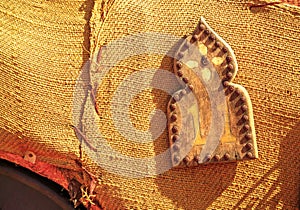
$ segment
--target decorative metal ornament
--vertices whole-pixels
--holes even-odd
[[[169,102],[167,110],[168,118],[168,128],[172,159],[173,166],[194,166],[205,163],[224,162],[256,158],[258,157],[252,107],[250,98],[245,88],[233,82],[238,70],[237,62],[232,49],[225,41],[212,30],[202,17],[194,33],[186,38],[184,42],[180,45],[174,59],[174,72],[180,79],[184,88],[174,93]]]

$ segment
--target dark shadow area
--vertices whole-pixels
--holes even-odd
[[[5,210],[16,209],[20,210],[45,209],[53,210],[51,209],[74,209],[72,204],[69,200],[69,196],[67,191],[57,184],[49,180],[34,173],[29,170],[24,168],[8,162],[4,160],[0,160],[0,209]],[[84,209],[86,208],[80,207],[76,209]]]
[[[236,205],[234,209],[239,209],[239,207],[244,201],[248,197],[261,185],[269,185],[269,178],[274,172],[279,171],[279,176],[276,181],[270,188],[263,198],[260,202],[256,209],[276,209],[279,202],[282,202],[283,206],[282,205],[283,209],[296,209],[300,204],[300,160],[299,156],[300,142],[300,120],[298,120],[297,124],[293,127],[285,138],[283,138],[280,144],[280,148],[278,160],[280,161],[276,164],[253,186],[251,188]],[[251,203],[249,203],[246,209],[250,209],[253,207]],[[296,202],[295,206],[290,206],[289,204]],[[279,190],[279,192],[275,192]]]
[[[205,209],[211,205],[234,180],[237,163],[221,163],[219,164],[201,165],[188,168],[173,168],[166,172],[157,176],[155,181],[162,195],[171,199],[176,207],[186,209]],[[167,105],[171,96],[159,90],[154,90],[152,93],[154,97],[153,101],[156,105],[156,107],[162,110],[167,115]],[[154,143],[156,156],[169,148],[168,133],[166,129],[163,134]],[[164,56],[160,69],[162,69],[173,73],[173,59],[168,56]],[[174,55],[179,44],[172,47],[168,55]],[[178,89],[182,88],[178,82]],[[169,159],[165,161],[172,161]]]

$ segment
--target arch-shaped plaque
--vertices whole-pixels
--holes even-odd
[[[252,107],[250,98],[245,88],[240,85],[232,83],[238,70],[237,62],[233,51],[229,45],[208,26],[203,17],[201,20],[193,34],[187,37],[180,45],[176,53],[174,61],[174,72],[182,82],[184,88],[174,93],[168,104],[167,112],[168,116],[168,122],[169,140],[171,148],[172,162],[174,166],[193,166],[207,163],[258,158],[255,130]]]

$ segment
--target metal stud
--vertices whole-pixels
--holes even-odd
[[[235,89],[235,87],[231,85],[230,87],[229,85],[229,90],[232,91],[236,90]]]
[[[210,32],[207,28],[206,30],[205,28],[204,33],[208,35],[209,33],[210,35]]]
[[[251,143],[247,143],[245,146],[247,150],[248,149],[249,150],[253,148],[253,145]]]
[[[216,38],[212,33],[209,38],[214,41],[215,39],[216,41]]]
[[[250,127],[247,123],[246,125],[243,126],[245,127],[243,127],[245,131],[247,131],[251,128]]]
[[[176,105],[175,104],[171,104],[169,107],[171,111],[174,111],[176,109]]]
[[[226,75],[228,79],[231,79],[233,76],[234,75],[230,72],[229,71]]]
[[[242,96],[241,99],[240,97],[241,102],[246,102],[246,98]]]
[[[227,56],[226,59],[226,60],[228,63],[233,61],[233,58],[231,56]],[[224,47],[223,49],[225,49]]]
[[[247,105],[243,105],[241,108],[243,112],[244,110],[244,112],[248,110],[248,109]]]
[[[206,29],[204,28],[206,28],[204,24],[200,24],[199,29],[202,31]]]
[[[228,52],[227,48],[223,48],[222,50],[225,54],[226,53]]]
[[[211,155],[207,155],[206,157],[206,161],[210,161],[212,158],[212,156]]]
[[[229,85],[229,82],[227,80],[223,82],[223,86],[226,87],[230,86]]]
[[[180,92],[181,96],[185,96],[183,95],[187,94],[187,91],[184,89]]]
[[[243,115],[242,119],[245,121],[248,121],[249,119],[248,115]]]
[[[230,158],[230,154],[226,153],[224,156],[224,158],[225,160],[229,160]]]
[[[177,155],[175,155],[174,158],[174,162],[177,163],[180,161],[180,157]]]
[[[183,82],[188,83],[189,82],[188,78],[184,77],[182,78]]]
[[[235,68],[234,67],[232,64],[228,64],[227,67],[228,70],[231,71]]]
[[[217,48],[221,47],[221,43],[217,41],[216,43],[215,41],[215,45]]]
[[[243,105],[243,102],[239,99],[236,103],[235,108],[237,108]],[[238,111],[238,113],[241,113],[243,111]]]
[[[217,162],[218,161],[221,159],[220,155],[215,155],[214,158]]]
[[[187,155],[183,160],[184,163],[187,164],[190,162],[190,159]]]
[[[177,126],[173,126],[172,129],[173,134],[174,133],[178,133],[179,129]]]
[[[250,140],[252,137],[253,136],[249,133],[245,135],[245,138],[248,140]]]
[[[199,38],[199,36],[195,34],[193,35],[191,40],[193,41],[197,41]]]
[[[236,88],[234,93],[235,93],[236,98],[237,97],[241,95],[241,90],[240,90],[237,88]]]
[[[201,59],[201,65],[204,66],[208,65],[209,63],[209,62],[206,56],[202,56]]]
[[[238,96],[239,95],[241,94],[241,91],[238,89],[236,89],[235,92]]]
[[[230,88],[229,86],[229,90],[232,92],[233,92],[230,98],[230,100],[234,100],[239,97],[241,93],[239,89],[234,87],[235,86],[231,86]]]
[[[177,115],[176,114],[172,114],[171,116],[171,120],[174,121],[178,120],[177,119]]]
[[[177,68],[180,68],[178,69],[182,68],[182,64],[179,60],[176,64]]]
[[[178,54],[178,58],[182,58],[184,54],[183,52],[179,52]]]
[[[180,77],[184,76],[183,75],[182,71],[178,70],[180,71],[177,71],[177,75]]]
[[[175,142],[179,140],[179,136],[177,135],[173,135],[172,137],[172,141]]]
[[[190,84],[189,86],[188,84],[188,88],[192,91],[194,90],[194,86]]]
[[[249,158],[253,158],[253,154],[250,152],[249,152],[245,155]]]
[[[179,146],[177,144],[173,144],[173,149],[174,151],[178,151],[179,150]]]

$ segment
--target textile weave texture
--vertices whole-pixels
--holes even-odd
[[[281,4],[249,8],[249,1],[239,0],[214,0],[210,1],[192,0],[137,0],[133,1],[115,0],[76,0],[58,1],[6,0],[0,2],[0,148],[1,152],[22,156],[29,150],[36,154],[38,160],[52,165],[65,172],[69,181],[74,176],[82,185],[90,186],[91,179],[85,178],[86,174],[96,178],[97,183],[94,191],[96,204],[107,209],[267,209],[296,209],[299,205],[300,173],[299,147],[300,143],[300,7]],[[84,150],[80,151],[79,142],[72,127],[74,87],[81,70],[92,55],[99,50],[101,46],[128,35],[146,32],[156,32],[173,35],[180,38],[192,33],[200,20],[200,16],[204,17],[209,25],[233,48],[239,67],[234,83],[240,84],[246,88],[252,101],[259,154],[259,159],[243,162],[207,165],[190,168],[175,168],[151,178],[132,179],[110,173],[98,165],[96,159]],[[129,141],[114,128],[110,106],[114,94],[127,75],[149,68],[154,69],[160,68],[172,72],[172,58],[154,54],[141,54],[129,58],[120,62],[111,69],[98,88],[96,97],[99,110],[99,129],[111,147],[125,155],[141,158],[154,156],[168,149],[166,129],[153,143],[140,144]],[[156,89],[145,89],[130,104],[130,118],[133,125],[140,130],[148,130],[150,125],[148,116],[156,107],[166,113],[166,104],[171,96]],[[139,88],[128,86],[128,92]]]

